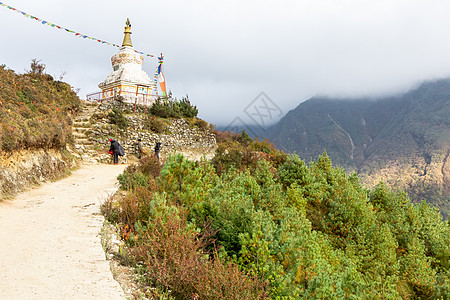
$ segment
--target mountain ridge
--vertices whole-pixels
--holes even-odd
[[[450,208],[450,194],[445,184],[450,179],[448,154],[450,150],[450,78],[422,83],[418,88],[401,95],[376,99],[337,99],[320,97],[312,98],[300,104],[288,113],[276,124],[268,129],[265,136],[281,149],[290,152],[294,152],[306,161],[314,159],[326,151],[334,163],[343,167],[349,171],[357,171],[365,184],[373,186],[381,180],[393,187],[406,190],[412,199],[417,202],[426,199],[440,207],[446,217]]]

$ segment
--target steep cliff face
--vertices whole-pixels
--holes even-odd
[[[331,157],[334,164],[339,165],[350,171],[356,170],[365,184],[372,186],[382,180],[394,187],[406,190],[414,201],[426,200],[439,206],[446,217],[450,208],[450,196],[448,184],[450,175],[449,171],[448,152],[450,148],[450,80],[443,80],[423,84],[417,89],[400,96],[375,100],[359,99],[355,100],[314,98],[303,103],[289,113],[277,124],[268,131],[268,137],[279,147],[290,152],[294,152],[307,161],[314,159],[325,151]]]

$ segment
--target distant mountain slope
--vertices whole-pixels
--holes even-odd
[[[444,216],[450,211],[450,162],[448,158],[450,151],[450,80],[441,80],[423,84],[418,88],[401,96],[385,98],[376,100],[360,99],[355,100],[341,99],[314,98],[302,103],[267,131],[267,137],[283,150],[296,153],[305,160],[315,159],[320,154],[326,151],[334,163],[350,170],[357,170],[365,184],[372,185],[382,180],[394,187],[405,189],[415,201],[426,199],[442,208]]]

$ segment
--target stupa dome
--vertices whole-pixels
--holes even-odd
[[[117,96],[121,96],[128,102],[135,102],[138,100],[147,105],[153,101],[148,102],[148,100],[153,100],[152,91],[157,89],[154,81],[148,76],[146,72],[142,70],[144,58],[143,56],[135,51],[132,45],[131,38],[131,22],[127,19],[122,46],[117,53],[111,57],[111,62],[113,70],[106,78],[105,80],[98,85],[102,92],[102,99],[113,98]]]

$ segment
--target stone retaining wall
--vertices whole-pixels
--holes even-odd
[[[109,102],[100,104],[96,112],[104,117],[100,119],[96,119],[90,130],[87,134],[98,150],[109,149],[109,138],[113,138],[119,141],[124,148],[126,153],[131,154],[135,154],[135,146],[138,138],[140,138],[144,149],[150,152],[158,140],[162,144],[161,155],[171,152],[179,152],[196,149],[198,153],[203,151],[207,154],[215,150],[216,144],[215,136],[210,129],[202,129],[192,126],[184,119],[172,119],[169,125],[164,129],[164,133],[158,134],[146,129],[145,124],[148,114],[144,114],[144,108],[140,106],[136,107],[137,114],[133,114],[134,105],[127,103],[122,103]],[[112,108],[117,108],[123,111],[128,121],[129,127],[125,130],[121,130],[115,125],[109,124],[107,117],[108,112],[112,111]]]

